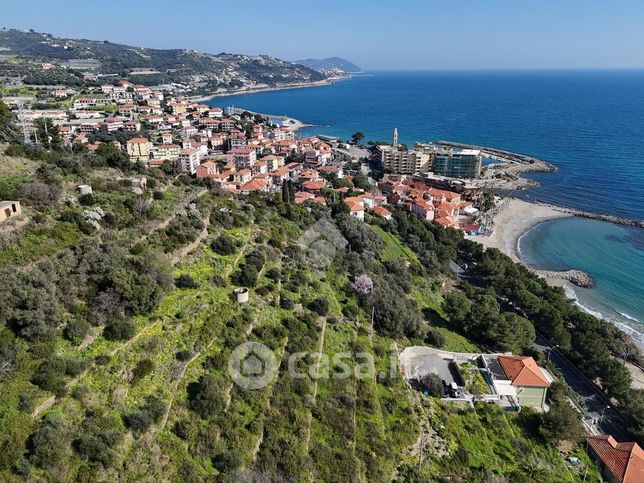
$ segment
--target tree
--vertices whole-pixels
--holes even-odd
[[[132,372],[133,374],[132,383],[135,384],[152,372],[154,368],[154,364],[152,360],[146,358],[139,361],[135,367]]]
[[[578,442],[582,440],[584,435],[584,430],[578,415],[571,405],[564,399],[553,402],[548,412],[542,416],[542,424],[540,430],[541,433],[546,439],[554,444],[564,440]]]
[[[134,323],[132,321],[125,319],[116,319],[109,324],[105,326],[103,333],[104,337],[109,340],[127,340],[131,339],[134,335],[136,331]]]
[[[365,136],[363,132],[359,131],[357,132],[355,132],[352,136],[352,141],[354,144],[358,144],[359,143],[363,140]]]
[[[445,337],[442,332],[440,332],[436,327],[431,327],[428,332],[426,338],[426,342],[436,347],[440,348],[444,346],[446,341]]]
[[[428,389],[429,394],[435,397],[443,397],[444,393],[443,383],[441,379],[437,374],[433,373],[429,373],[422,377],[421,382],[427,391]]]
[[[45,469],[57,466],[62,463],[64,457],[65,457],[67,445],[65,432],[60,421],[51,417],[44,420],[36,432],[32,435],[29,443],[31,460],[38,466]]]
[[[19,137],[14,121],[13,114],[8,106],[0,99],[0,141],[7,143],[13,143],[18,142]]]
[[[189,400],[189,407],[204,419],[207,419],[221,413],[225,407],[225,400],[224,395],[225,393],[219,380],[210,374],[203,375],[198,383],[194,384],[192,388],[189,388],[189,394],[191,393]]]
[[[175,286],[179,288],[190,289],[194,289],[199,288],[199,283],[195,280],[188,274],[182,274],[174,280]]]
[[[469,317],[472,307],[472,303],[468,297],[463,292],[455,291],[447,294],[444,299],[442,306],[443,310],[449,321],[454,322],[460,325]]]
[[[374,286],[373,281],[368,275],[363,274],[356,277],[351,285],[354,291],[360,296],[365,296],[370,295],[373,290]]]

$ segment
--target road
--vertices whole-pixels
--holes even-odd
[[[585,421],[595,426],[600,434],[611,434],[619,441],[628,441],[629,437],[625,428],[626,424],[622,417],[614,408],[606,396],[579,371],[563,354],[549,344],[542,336],[538,335],[533,346],[543,351],[561,373],[569,387],[577,394],[588,411],[588,415],[584,417]]]

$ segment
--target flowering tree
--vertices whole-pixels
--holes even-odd
[[[368,275],[364,274],[363,275],[357,276],[352,284],[352,287],[355,292],[360,295],[363,296],[369,295],[373,291],[374,285],[372,279]]]

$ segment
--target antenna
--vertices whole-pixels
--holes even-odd
[[[25,144],[31,144],[31,140],[26,122],[24,115],[23,104],[19,99],[18,104],[18,117],[23,133],[23,140]]]

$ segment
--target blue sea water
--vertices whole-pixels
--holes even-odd
[[[376,72],[327,86],[214,98],[211,104],[225,107],[231,105],[261,112],[288,115],[319,127],[308,129],[305,134],[327,134],[347,138],[356,131],[364,131],[367,140],[389,140],[394,127],[398,128],[402,143],[443,139],[496,147],[531,155],[551,162],[559,168],[557,172],[530,175],[541,183],[541,187],[520,194],[527,199],[636,219],[644,219],[644,70],[580,70],[573,71],[403,72]],[[619,323],[628,323],[644,333],[644,230],[619,226],[597,221],[566,218],[545,223],[532,230],[522,240],[522,255],[529,262],[548,269],[578,268],[589,272],[597,282],[596,288],[575,290],[581,304]]]

